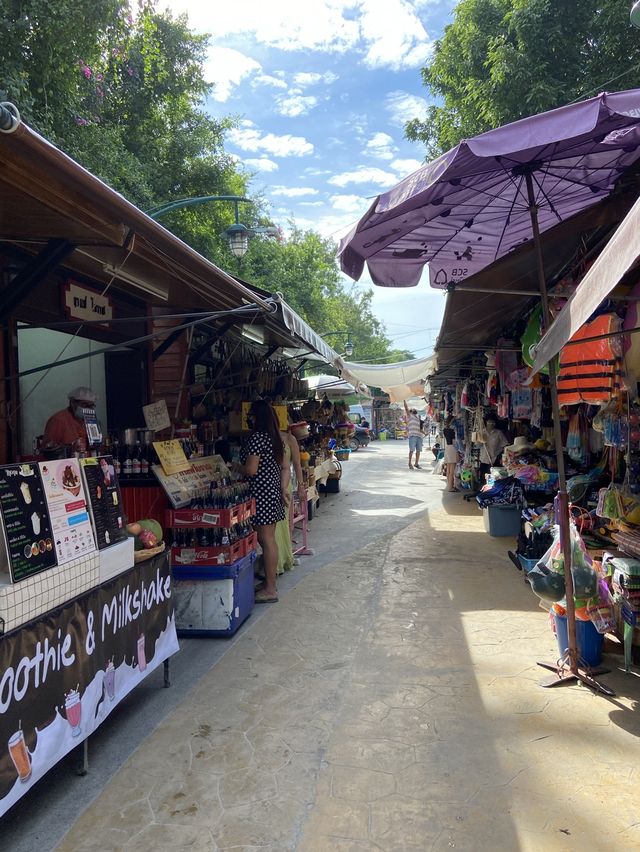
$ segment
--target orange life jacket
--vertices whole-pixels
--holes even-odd
[[[619,391],[621,383],[621,345],[618,337],[610,337],[581,344],[567,345],[562,349],[560,356],[560,368],[557,382],[559,403],[563,405],[577,404],[582,402],[595,403],[607,401]],[[621,329],[621,319],[616,314],[604,314],[581,327],[572,337],[571,342],[599,335],[611,334]]]

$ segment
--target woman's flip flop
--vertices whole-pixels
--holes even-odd
[[[258,590],[255,595],[255,603],[273,603],[278,602],[279,599],[277,594],[275,595],[270,595],[266,594],[263,590]]]

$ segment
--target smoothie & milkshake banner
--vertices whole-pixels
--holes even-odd
[[[169,563],[166,553],[138,565],[126,573],[29,625],[6,635],[0,640],[0,817],[56,763],[94,731],[125,696],[151,672],[178,649]]]

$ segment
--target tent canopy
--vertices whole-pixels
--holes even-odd
[[[367,263],[374,284],[395,287],[416,286],[427,263],[432,286],[449,290],[533,238],[530,189],[541,234],[608,195],[624,171],[640,159],[640,90],[611,93],[517,121],[463,142],[380,195],[339,246],[342,271],[357,280]]]
[[[433,368],[433,358],[431,356],[421,359],[414,359],[387,365],[375,365],[352,362],[344,362],[344,367],[348,375],[357,379],[372,387],[379,387],[389,395],[391,402],[400,402],[411,397],[422,396],[423,392],[422,384]]]

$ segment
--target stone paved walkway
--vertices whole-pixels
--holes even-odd
[[[546,616],[505,555],[505,540],[488,538],[477,509],[442,491],[442,480],[426,473],[422,487],[432,493],[430,512],[402,532],[379,540],[303,580],[242,637],[154,733],[147,738],[72,828],[59,848],[62,852],[119,849],[251,850],[317,852],[443,850],[628,850],[640,848],[639,679],[616,671],[606,679],[619,692],[616,699],[601,698],[580,687],[542,690],[535,659],[555,659],[556,653]]]

